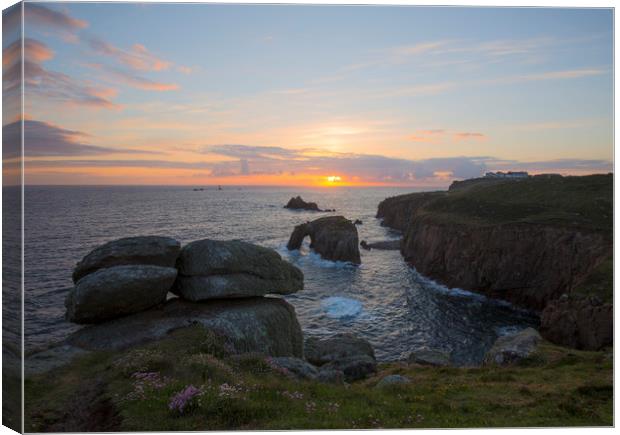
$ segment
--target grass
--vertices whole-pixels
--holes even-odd
[[[68,430],[121,430],[126,431],[175,430],[392,428],[548,426],[608,426],[613,424],[612,362],[609,353],[575,351],[543,343],[537,354],[515,367],[453,368],[433,368],[399,363],[381,364],[378,376],[348,385],[328,385],[310,381],[296,381],[273,369],[262,356],[252,354],[241,356],[228,355],[222,343],[199,326],[194,326],[177,331],[161,341],[123,353],[98,353],[75,360],[72,364],[49,373],[28,378],[26,382],[26,430],[32,432]],[[202,393],[190,400],[183,412],[168,409],[171,398],[191,384]],[[410,377],[412,383],[375,389],[377,382],[386,374],[400,374]],[[148,381],[137,378],[136,373],[157,373]]]
[[[613,174],[601,175],[558,177],[536,177],[502,182],[473,184],[469,187],[450,191],[425,204],[422,212],[450,222],[478,224],[531,223],[564,226],[602,233],[611,240],[613,233]]]

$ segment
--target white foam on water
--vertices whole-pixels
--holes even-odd
[[[277,248],[277,252],[284,258],[294,263],[298,263],[300,265],[308,265],[317,267],[341,269],[348,268],[357,268],[358,266],[350,262],[334,261],[324,259],[317,253],[309,248],[303,249],[306,246],[302,246],[302,250],[287,250],[286,245],[282,245]]]
[[[363,311],[363,304],[359,301],[354,299],[343,297],[336,296],[332,297],[329,297],[321,301],[321,307],[326,313],[328,317],[340,319],[344,320],[358,317]]]
[[[495,328],[495,333],[499,336],[503,336],[512,335],[517,333],[525,329],[523,326],[515,325],[509,325],[507,326],[506,326]]]

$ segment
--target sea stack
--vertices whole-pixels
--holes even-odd
[[[361,264],[357,229],[354,223],[340,215],[321,218],[304,224],[296,225],[287,245],[288,250],[299,249],[305,237],[310,236],[311,243],[310,246],[326,260],[349,262],[355,264]]]

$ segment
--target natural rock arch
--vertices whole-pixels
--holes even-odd
[[[339,261],[350,262],[356,264],[361,264],[357,228],[351,221],[341,216],[331,216],[322,218],[303,224],[297,225],[294,229],[287,246],[288,250],[295,250],[300,248],[306,236],[310,236],[310,247],[318,253],[325,259],[333,261]]]

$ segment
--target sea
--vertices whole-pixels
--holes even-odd
[[[358,187],[311,188],[224,186],[221,191],[215,186],[203,186],[203,190],[195,190],[196,186],[92,186],[86,187],[50,186],[27,186],[25,190],[25,303],[25,339],[27,352],[60,341],[81,327],[65,321],[64,299],[72,286],[71,276],[74,265],[95,247],[109,241],[128,236],[157,235],[174,237],[183,244],[205,238],[224,240],[238,239],[274,249],[285,259],[300,268],[304,272],[305,284],[303,291],[283,297],[294,306],[305,336],[325,337],[342,332],[354,333],[370,341],[379,361],[405,360],[412,351],[427,348],[451,352],[453,363],[463,366],[476,366],[499,336],[537,325],[538,317],[533,313],[516,308],[504,301],[491,299],[460,289],[449,289],[423,276],[404,262],[398,251],[361,250],[361,266],[324,260],[310,249],[307,240],[299,251],[287,251],[286,244],[295,225],[327,215],[342,215],[352,220],[359,219],[363,223],[357,227],[360,240],[371,242],[401,238],[399,233],[383,226],[375,216],[379,202],[390,196],[416,191],[412,188]],[[283,208],[290,198],[298,195],[336,212],[327,213],[290,210]]]

